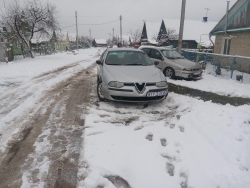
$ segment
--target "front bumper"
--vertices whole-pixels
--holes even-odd
[[[139,93],[136,89],[135,86],[125,86],[121,88],[103,87],[103,91],[104,97],[108,100],[114,101],[133,102],[151,102],[164,100],[167,97],[168,93],[168,87],[160,88],[156,86],[146,86],[145,90],[143,93]],[[166,91],[167,94],[163,96],[147,97],[147,93],[150,92],[160,92],[162,91]]]
[[[202,76],[202,71],[180,71],[178,76],[177,74],[177,76],[185,78],[198,78]]]

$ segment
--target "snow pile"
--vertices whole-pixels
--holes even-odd
[[[202,79],[198,80],[182,80],[168,79],[167,81],[170,83],[187,87],[215,93],[220,95],[224,95],[234,97],[239,97],[250,98],[250,75],[248,74],[244,74],[244,83],[243,83],[236,81],[236,75],[241,75],[238,71],[234,71],[234,75],[233,79],[230,79],[231,71],[229,72],[225,70],[222,70],[222,76],[216,76],[212,65],[208,64],[207,67],[206,71],[202,74]]]
[[[181,183],[185,187],[198,187],[209,188],[213,187],[228,188],[240,187],[243,188],[248,188],[250,183],[250,163],[249,159],[250,155],[250,118],[249,116],[250,106],[246,106],[235,107],[228,105],[224,106],[207,102],[175,94],[171,92],[168,99],[161,103],[151,105],[145,109],[139,105],[112,103],[100,103],[100,106],[90,108],[90,114],[86,116],[84,142],[82,156],[85,166],[79,170],[79,175],[83,175],[88,178],[81,179],[78,183],[79,187],[97,188],[98,186],[108,188],[116,188],[111,182],[109,177],[119,177],[126,181],[131,187],[156,188],[170,187],[173,188],[179,188]]]
[[[13,86],[21,84],[21,83],[41,74],[50,71],[75,63],[94,57],[97,53],[99,48],[92,48],[90,49],[80,49],[79,51],[75,51],[76,55],[75,55],[71,52],[67,52],[59,53],[51,55],[43,56],[38,56],[34,59],[29,58],[11,62],[7,63],[9,64],[4,63],[0,63],[0,90],[4,89],[6,87]]]

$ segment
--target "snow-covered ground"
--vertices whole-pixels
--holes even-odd
[[[76,55],[64,53],[59,53],[54,55],[37,57],[34,59],[24,59],[8,64],[4,63],[0,64],[0,132],[0,154],[5,151],[8,141],[23,128],[18,125],[11,126],[8,124],[16,118],[20,117],[24,114],[32,109],[35,111],[41,107],[36,103],[42,98],[45,93],[53,88],[53,86],[71,77],[86,68],[95,63],[100,54],[103,49],[97,48],[89,49],[79,50],[79,54]],[[5,83],[16,83],[11,85]]]
[[[75,51],[76,56],[72,52],[68,52],[58,53],[54,54],[45,56],[38,56],[34,59],[28,58],[10,62],[7,64],[3,62],[0,63],[0,90],[2,90],[7,87],[12,86],[19,85],[25,81],[29,80],[34,77],[38,76],[46,72],[55,70],[64,66],[71,65],[74,63],[78,63],[82,61],[86,60],[95,56],[99,48],[93,48],[89,49],[80,49],[79,51]]]
[[[82,149],[82,162],[83,166],[79,172],[79,176],[88,174],[87,178],[79,180],[79,187],[95,188],[99,186],[107,188],[116,188],[108,179],[109,176],[114,177],[120,177],[128,182],[130,187],[141,188],[161,188],[166,187],[179,188],[182,182],[182,187],[205,188],[217,187],[224,188],[248,188],[250,184],[250,136],[250,118],[249,114],[250,110],[250,106],[244,106],[236,107],[228,105],[224,106],[172,93],[170,93],[168,99],[161,103],[151,105],[144,109],[142,105],[121,104],[113,103],[102,103],[98,106],[93,106],[86,118],[84,139],[85,139]],[[86,172],[86,165],[89,169]]]
[[[168,79],[168,82],[171,83],[178,85],[185,86],[191,88],[198,89],[203,91],[207,91],[219,94],[220,95],[224,95],[234,97],[239,97],[250,98],[250,75],[244,74],[244,83],[242,83],[238,81],[236,81],[236,76],[238,71],[234,71],[233,79],[230,79],[231,72],[225,71],[227,70],[222,70],[222,76],[217,76],[215,75],[215,71],[213,69],[213,65],[208,64],[206,69],[202,76],[202,79],[198,80],[194,80]]]
[[[250,183],[250,124],[250,105],[236,107],[229,105],[221,105],[171,93],[165,101],[147,106],[139,104],[132,104],[105,102],[99,102],[95,93],[96,87],[95,69],[87,70],[85,75],[83,70],[93,64],[103,49],[83,49],[76,55],[64,53],[16,61],[10,64],[0,63],[0,159],[7,150],[11,140],[18,140],[18,135],[25,127],[26,123],[31,123],[34,134],[30,148],[35,145],[35,150],[28,155],[23,165],[22,178],[22,187],[46,187],[52,177],[49,172],[50,168],[54,172],[61,158],[53,158],[52,155],[68,157],[70,164],[79,167],[77,183],[79,188],[95,188],[99,187],[108,188],[115,188],[112,178],[119,177],[123,180],[124,188],[128,187],[126,182],[133,188],[151,188],[174,187],[190,188],[209,187],[232,188],[248,188]],[[188,87],[211,91],[220,94],[227,94],[239,96],[249,96],[248,85],[216,77],[205,73],[202,80],[195,81],[168,80],[179,85],[183,84]],[[83,88],[89,87],[92,91],[90,104],[77,104],[80,99],[87,93],[77,90],[80,81]],[[51,107],[47,122],[40,121],[38,125],[44,128],[38,136],[33,138],[35,133],[37,116],[42,118]],[[79,113],[82,117],[76,120],[86,120],[84,125],[78,126],[70,122]],[[83,137],[77,136],[78,141],[72,140],[73,132],[81,134],[84,129]],[[85,87],[81,82],[88,77],[90,84]],[[66,173],[61,175],[67,180],[74,176]],[[15,153],[27,151],[27,146],[22,145],[22,149]],[[76,161],[77,151],[81,154],[80,161]],[[73,146],[82,142],[81,149]],[[58,167],[63,174],[65,169]],[[76,107],[68,109],[71,105]]]

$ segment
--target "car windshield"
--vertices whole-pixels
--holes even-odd
[[[144,52],[134,51],[112,51],[108,53],[105,63],[108,65],[117,65],[134,66],[148,66],[153,65],[153,64],[149,58]]]
[[[171,59],[182,59],[183,58],[180,54],[173,50],[161,50],[162,53],[166,58]]]

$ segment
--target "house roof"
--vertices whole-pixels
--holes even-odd
[[[107,44],[107,43],[106,39],[95,39],[95,42],[98,44]]]
[[[184,40],[194,40],[198,42],[200,42],[200,38],[202,43],[206,43],[208,46],[211,42],[209,39],[208,35],[211,30],[217,23],[218,22],[211,22],[209,21],[206,23],[203,22],[198,20],[185,20],[184,27],[183,41]],[[146,23],[148,38],[149,42],[153,44],[156,43],[154,44],[158,43],[154,40],[152,38],[153,35],[158,35],[162,20],[158,22],[148,22]],[[166,28],[171,28],[175,29],[178,34],[179,32],[180,20],[164,19],[163,18]],[[201,36],[204,35],[205,33],[205,36]]]
[[[228,13],[228,25],[227,30],[229,32],[236,32],[243,31],[247,30],[250,31],[250,0],[238,0],[231,8]],[[213,35],[219,34],[225,32],[226,17],[226,13],[210,33]]]
[[[35,44],[38,43],[46,42],[50,41],[51,38],[53,33],[44,34],[34,33],[32,40],[31,38],[31,43]]]

